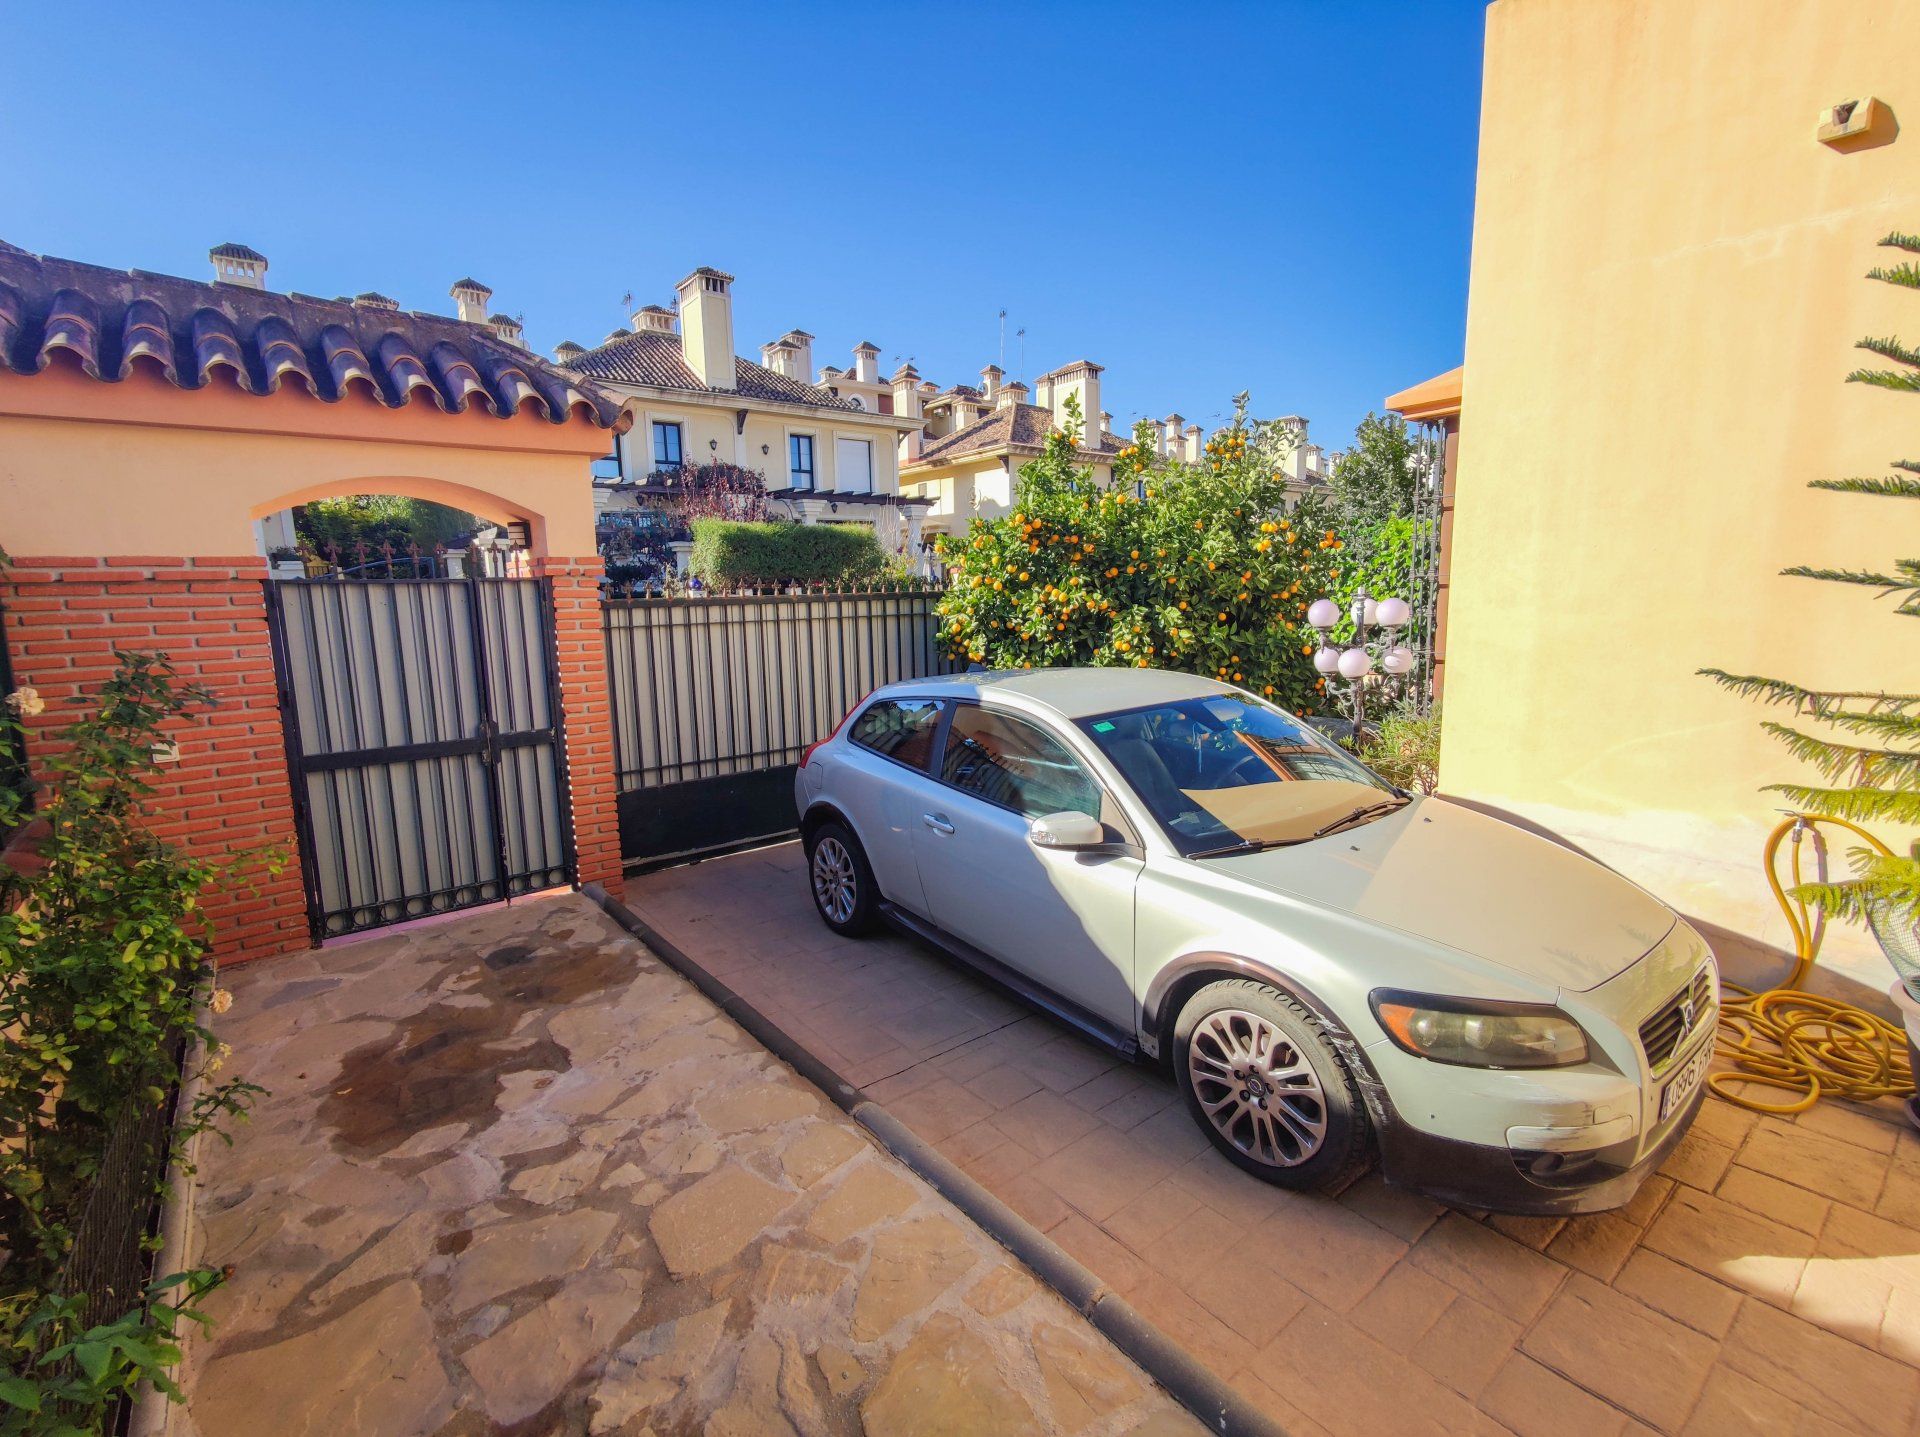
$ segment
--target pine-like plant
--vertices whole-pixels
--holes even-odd
[[[1920,824],[1920,695],[1870,691],[1836,692],[1814,690],[1781,680],[1704,668],[1701,672],[1741,695],[1792,708],[1801,725],[1769,720],[1762,726],[1815,771],[1821,782],[1768,784],[1807,814],[1824,814],[1863,824]],[[1874,917],[1920,923],[1920,843],[1905,855],[1884,856],[1864,847],[1851,850],[1852,879],[1801,885],[1794,895],[1839,917],[1864,922]],[[1899,614],[1920,617],[1920,559],[1896,559],[1892,572],[1797,565],[1784,570],[1785,575],[1876,588],[1883,598],[1897,596]],[[1865,338],[1856,346],[1894,364],[1895,368],[1853,370],[1846,380],[1904,393],[1920,393],[1920,351],[1891,338]],[[1814,480],[1809,487],[1843,493],[1920,500],[1920,459],[1894,461],[1894,475]],[[1871,268],[1867,278],[1920,291],[1920,264],[1907,258],[1896,265]],[[1920,255],[1920,235],[1895,232],[1880,243],[1908,255]]]

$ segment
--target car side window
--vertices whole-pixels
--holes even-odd
[[[1030,721],[967,703],[955,708],[943,754],[942,779],[959,790],[1031,818],[1062,811],[1077,811],[1101,817],[1101,792],[1094,780],[1063,744]]]
[[[926,699],[879,700],[866,708],[855,721],[848,736],[852,743],[922,771],[930,768],[941,709],[938,701]]]

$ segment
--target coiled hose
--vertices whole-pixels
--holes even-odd
[[[1891,851],[1877,839],[1850,821],[1819,815],[1801,815],[1784,820],[1769,837],[1763,859],[1769,884],[1789,921],[1797,960],[1789,977],[1781,986],[1759,993],[1722,979],[1716,1050],[1734,1069],[1710,1074],[1707,1084],[1716,1097],[1755,1112],[1786,1115],[1805,1111],[1826,1095],[1861,1102],[1914,1095],[1904,1029],[1856,1006],[1801,990],[1800,986],[1814,964],[1825,932],[1825,916],[1792,895],[1777,873],[1777,855],[1782,842],[1791,837],[1791,887],[1801,884],[1803,839],[1813,838],[1821,878],[1825,877],[1825,847],[1817,825],[1845,829],[1885,856]],[[1791,1096],[1770,1102],[1750,1090],[1775,1089]]]

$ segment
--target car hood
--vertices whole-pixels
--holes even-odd
[[[1613,978],[1651,950],[1671,930],[1676,915],[1645,891],[1602,865],[1521,828],[1442,800],[1420,797],[1388,816],[1314,841],[1236,857],[1202,860],[1239,880],[1476,955],[1556,988],[1583,991]]]

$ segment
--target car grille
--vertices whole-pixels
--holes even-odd
[[[1712,1018],[1715,1005],[1711,966],[1699,970],[1688,984],[1660,1007],[1640,1025],[1639,1036],[1650,1067],[1657,1072],[1669,1062],[1686,1037],[1702,1022]]]

